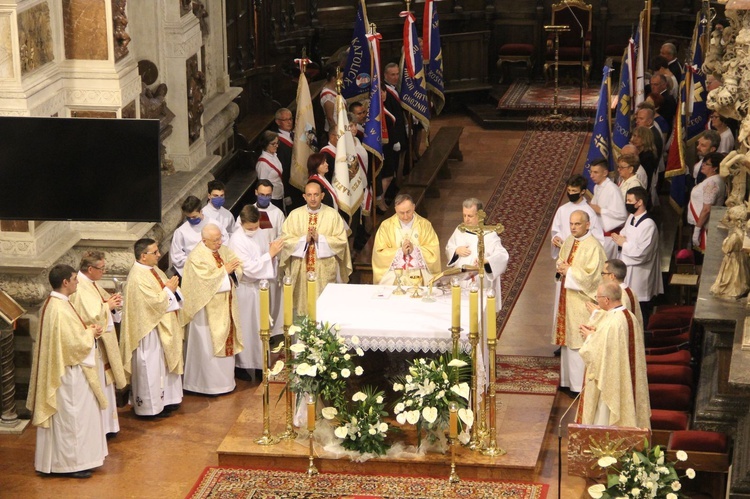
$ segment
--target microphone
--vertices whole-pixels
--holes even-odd
[[[576,22],[579,26],[581,35],[581,38],[584,38],[584,28],[569,4],[568,0],[563,0],[563,4],[564,3]]]
[[[561,447],[562,437],[562,425],[563,421],[571,409],[579,399],[581,395],[580,391],[573,401],[560,418],[558,425],[558,499],[562,498],[561,497],[561,488],[562,466],[562,451]]]

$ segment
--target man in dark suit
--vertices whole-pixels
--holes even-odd
[[[278,131],[278,136],[279,144],[276,153],[283,167],[282,174],[282,180],[285,196],[291,197],[292,201],[292,209],[301,206],[305,204],[300,190],[290,185],[290,179],[293,145],[293,141],[292,132],[294,124],[292,112],[286,108],[279,108],[275,114],[275,125]]]
[[[682,81],[683,69],[677,58],[677,49],[674,44],[667,42],[662,45],[659,54],[667,60],[669,69],[676,78],[678,82]]]
[[[660,94],[663,98],[663,102],[659,109],[659,114],[664,117],[669,124],[673,123],[677,108],[677,103],[676,101],[669,91],[666,77],[663,74],[657,73],[652,75],[651,80],[651,91]]]

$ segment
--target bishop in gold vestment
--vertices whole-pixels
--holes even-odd
[[[221,233],[217,225],[210,224],[203,229],[202,240],[189,255],[183,272],[182,289],[185,296],[182,318],[184,324],[188,324],[184,382],[184,389],[194,392],[213,395],[231,392],[235,387],[234,374],[235,362],[234,355],[243,350],[239,310],[236,292],[237,283],[242,276],[242,264],[230,247],[222,245]]]

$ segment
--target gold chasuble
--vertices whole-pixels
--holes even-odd
[[[169,306],[169,295],[163,289],[165,284],[169,279],[160,269],[135,263],[128,274],[124,292],[125,300],[121,325],[120,348],[123,360],[123,367],[129,382],[132,371],[132,357],[141,340],[156,328],[165,356],[165,362],[170,373],[183,374],[183,348],[184,330],[179,319],[179,311],[166,312]]]
[[[605,424],[611,426],[650,428],[650,418],[651,414],[642,328],[633,314],[622,306],[605,313],[604,317],[596,323],[596,331],[587,338],[579,352],[586,365],[585,380],[577,417],[577,422],[588,425],[595,424]],[[609,412],[607,421],[602,421],[602,410]]]
[[[95,282],[84,278],[79,278],[76,292],[69,299],[86,324],[96,324],[102,327],[103,333],[99,339],[98,344],[104,365],[105,376],[107,386],[114,382],[117,389],[123,389],[127,383],[122,363],[122,359],[115,330],[108,331],[111,314],[107,301],[112,296]]]
[[[433,276],[441,272],[441,251],[438,237],[429,221],[415,213],[410,230],[402,229],[400,220],[396,214],[381,223],[375,238],[372,258],[373,276],[373,284],[379,284],[387,272],[391,270],[399,254],[403,260],[402,244],[406,236],[410,238],[415,248],[419,249],[428,270]]]
[[[230,357],[244,350],[239,326],[239,309],[236,296],[236,285],[230,281],[230,292],[218,292],[227,274],[224,265],[238,257],[228,246],[222,245],[217,252],[213,252],[201,242],[191,252],[185,264],[181,288],[184,295],[182,321],[183,325],[188,324],[199,310],[205,308],[212,340],[213,352],[216,357]],[[242,267],[240,264],[234,272],[238,281],[242,275]]]
[[[570,265],[566,276],[561,277],[561,285],[556,324],[554,343],[573,349],[579,349],[583,343],[583,338],[579,330],[581,325],[587,323],[590,315],[586,308],[586,302],[596,303],[596,291],[601,279],[601,272],[607,258],[599,241],[588,232],[585,236],[577,239],[571,235],[565,240],[559,254],[558,263],[566,262]]]
[[[298,316],[307,315],[307,272],[315,271],[317,278],[317,289],[319,295],[328,283],[339,282],[347,283],[352,270],[352,264],[345,223],[337,211],[326,205],[321,205],[319,210],[312,212],[305,206],[293,210],[283,223],[282,234],[284,245],[280,256],[279,273],[287,273],[292,278],[293,298]],[[319,234],[318,244],[306,244],[305,238],[312,228]]]
[[[50,418],[57,413],[57,400],[56,393],[61,384],[66,367],[78,366],[89,356],[95,343],[95,329],[86,326],[69,301],[57,295],[49,296],[41,309],[39,334],[34,344],[31,374],[26,408],[33,412],[32,424],[46,428],[50,428]],[[96,366],[82,366],[82,371],[98,402],[100,409],[107,409],[107,402],[102,390]]]

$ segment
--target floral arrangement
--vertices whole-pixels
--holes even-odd
[[[422,429],[426,430],[432,442],[440,438],[439,433],[447,429],[449,421],[449,404],[454,401],[458,406],[459,425],[461,430],[459,438],[462,443],[467,443],[469,439],[468,428],[473,424],[474,414],[468,406],[470,391],[468,381],[471,372],[466,361],[459,358],[448,361],[445,356],[440,356],[437,360],[420,358],[415,360],[410,364],[407,375],[396,378],[392,388],[396,392],[403,392],[393,409],[397,422],[402,425],[406,423],[416,425],[418,436],[418,445],[421,445]]]
[[[623,455],[620,459],[610,456],[601,457],[598,461],[599,466],[608,470],[606,485],[602,484],[592,485],[588,490],[590,496],[595,499],[624,497],[631,498],[654,498],[677,499],[684,496],[679,492],[681,488],[680,477],[674,469],[674,463],[667,462],[665,454],[658,445],[650,449],[646,441],[645,452],[634,451]],[[677,451],[676,456],[678,461],[686,461],[688,457],[684,451]],[[695,478],[695,472],[692,468],[688,468],[685,475],[690,479]]]
[[[334,407],[327,407],[322,410],[323,417],[329,420],[336,420],[338,425],[334,431],[335,436],[341,440],[341,444],[345,449],[378,455],[384,455],[390,446],[385,439],[390,426],[382,419],[389,414],[384,410],[384,394],[380,391],[376,392],[372,387],[364,387],[363,390],[354,394],[348,407],[339,410]]]
[[[365,355],[359,345],[359,339],[354,335],[348,340],[338,334],[339,327],[312,321],[305,317],[299,324],[291,326],[289,332],[296,337],[296,341],[290,348],[295,355],[289,361],[290,371],[289,386],[292,391],[299,394],[306,393],[317,395],[337,409],[343,408],[346,403],[345,394],[348,380],[352,375],[361,376],[363,372],[362,367],[354,365],[353,358]]]

